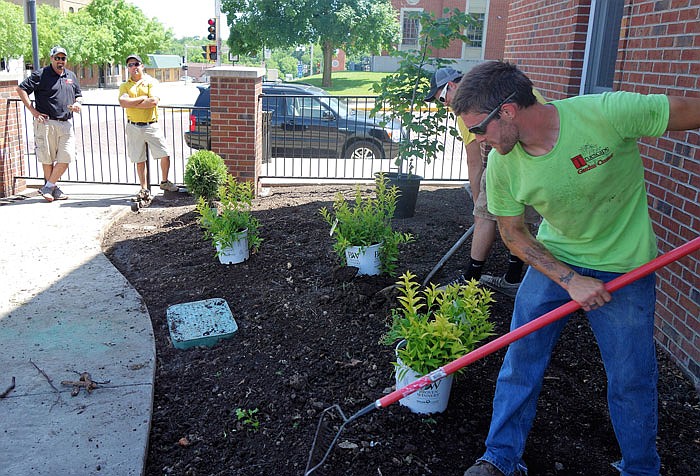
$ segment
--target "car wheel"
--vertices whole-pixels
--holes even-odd
[[[352,144],[347,148],[345,156],[346,159],[360,160],[367,159],[382,159],[382,152],[379,146],[369,141],[359,141]]]

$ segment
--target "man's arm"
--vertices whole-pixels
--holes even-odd
[[[35,118],[40,121],[47,120],[48,116],[39,112],[32,104],[31,100],[29,98],[29,94],[25,90],[18,86],[17,85],[16,90],[19,97],[27,109],[32,115]]]
[[[673,131],[692,130],[700,128],[700,98],[695,98],[675,96],[668,96],[669,104],[670,108],[669,113],[669,122],[667,128],[668,131]]]
[[[545,246],[533,237],[524,221],[524,215],[506,217],[506,216],[497,217],[501,237],[511,252],[558,284],[568,292],[572,299],[579,303],[583,309],[587,311],[601,306],[611,300],[610,293],[606,290],[603,282],[593,278],[582,276],[553,256]]]
[[[146,96],[141,96],[134,98],[130,97],[127,93],[123,93],[119,98],[119,104],[124,108],[142,108],[146,109],[151,108],[157,106],[158,102],[157,98],[150,98]]]
[[[475,204],[480,190],[480,183],[484,170],[481,155],[480,145],[474,140],[465,145],[465,148],[467,156],[468,176],[472,193],[472,199]]]

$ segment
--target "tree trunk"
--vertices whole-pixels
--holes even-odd
[[[323,42],[322,45],[323,61],[323,65],[322,86],[325,88],[330,88],[332,85],[332,80],[331,76],[332,68],[332,58],[334,50],[333,45],[329,42]]]

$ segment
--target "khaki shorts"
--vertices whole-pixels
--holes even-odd
[[[127,122],[126,126],[127,148],[129,159],[134,163],[139,163],[147,161],[146,146],[147,144],[152,156],[156,159],[170,156],[170,154],[166,141],[158,123],[155,123],[143,126],[138,126]]]
[[[72,162],[74,158],[76,149],[76,145],[72,121],[59,121],[47,119],[46,122],[34,121],[34,126],[36,153],[38,161],[43,164],[64,163],[68,164]]]
[[[480,191],[475,204],[474,207],[473,215],[482,218],[492,221],[496,221],[496,217],[488,211],[487,207],[486,184],[486,171],[484,171],[481,178],[480,187]],[[524,221],[528,224],[539,224],[541,217],[531,206],[525,206]]]

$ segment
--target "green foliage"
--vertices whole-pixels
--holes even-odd
[[[235,413],[237,420],[244,426],[250,427],[253,431],[257,431],[259,429],[260,423],[257,416],[258,410],[257,408],[253,409],[248,409],[236,408]]]
[[[139,8],[122,0],[93,0],[86,8],[82,8],[74,13],[65,13],[47,4],[37,5],[37,32],[40,48],[40,64],[48,64],[48,56],[51,46],[60,45],[67,49],[69,65],[84,64],[101,64],[111,62],[122,63],[128,54],[136,53],[145,58],[148,53],[157,53],[167,48],[173,41],[172,31],[166,29],[155,19],[148,19]],[[15,57],[24,56],[27,60],[33,56],[29,24],[25,24],[22,7],[0,0],[0,57]]]
[[[14,58],[25,55],[25,58],[30,58],[31,46],[31,34],[29,25],[24,23],[24,16],[22,6],[13,4],[6,1],[0,1],[0,58]]]
[[[339,48],[352,52],[363,52],[376,54],[387,48],[398,39],[399,27],[395,12],[389,0],[336,0],[321,2],[317,0],[222,0],[222,10],[226,15],[231,28],[228,43],[233,54],[245,55],[258,52],[265,48],[281,48],[312,43],[321,45],[324,55],[324,76],[330,78],[331,64],[329,60],[333,52]]]
[[[200,223],[205,231],[205,237],[212,240],[213,245],[218,244],[222,247],[229,247],[236,241],[241,238],[243,232],[247,229],[248,248],[255,252],[259,247],[262,240],[259,235],[258,230],[261,224],[252,214],[253,182],[238,182],[235,177],[229,174],[225,184],[219,187],[219,192],[220,201],[217,209],[213,209],[203,197],[198,198],[196,208],[200,216]]]
[[[227,168],[221,156],[211,151],[205,150],[199,150],[189,157],[185,168],[184,181],[190,193],[197,197],[201,197],[209,204],[218,197],[219,188],[226,183],[227,175]]]
[[[415,280],[416,276],[406,270],[397,283],[399,287],[398,307],[391,310],[391,327],[382,339],[382,343],[393,346],[398,342],[405,341],[405,345],[399,347],[397,354],[404,364],[422,376],[445,365],[475,349],[477,343],[492,334],[493,325],[489,322],[490,304],[493,300],[491,292],[479,287],[474,279],[467,285],[451,284],[441,291],[433,284],[422,290]]]
[[[358,185],[356,189],[353,203],[348,202],[340,192],[336,195],[333,206],[333,213],[323,206],[319,211],[324,219],[331,227],[331,235],[335,236],[334,250],[340,257],[342,263],[346,265],[345,250],[350,246],[357,246],[364,247],[381,243],[380,252],[381,271],[394,276],[398,257],[398,244],[413,242],[413,236],[409,233],[401,233],[392,229],[391,220],[395,211],[398,194],[397,187],[387,187],[387,180],[384,174],[379,174],[375,181],[375,196],[364,197]]]
[[[446,131],[447,108],[438,107],[436,111],[421,112],[421,104],[430,87],[430,80],[434,70],[452,63],[437,56],[440,50],[448,47],[451,41],[468,41],[463,31],[475,19],[457,9],[451,10],[445,9],[443,17],[437,18],[433,12],[410,12],[411,17],[419,19],[420,27],[419,48],[412,50],[393,50],[391,55],[399,57],[399,67],[395,74],[388,75],[373,85],[373,90],[378,96],[370,115],[379,117],[381,123],[385,124],[394,119],[399,120],[409,130],[410,138],[399,143],[399,152],[395,163],[402,172],[412,173],[415,167],[415,161],[421,159],[430,163],[437,153],[444,151],[444,144],[440,139]]]

